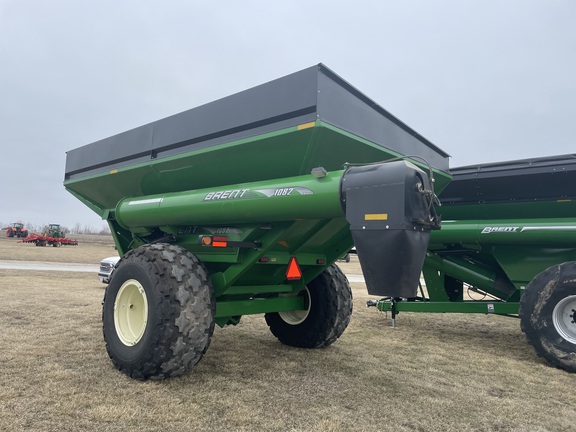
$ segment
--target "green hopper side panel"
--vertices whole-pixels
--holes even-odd
[[[463,281],[500,299],[508,301],[518,301],[523,288],[538,274],[553,265],[576,260],[576,193],[573,185],[576,181],[576,154],[563,155],[469,166],[451,169],[453,180],[440,195],[442,205],[438,210],[442,217],[442,229],[431,234],[428,257],[425,265],[424,272],[432,301],[444,301],[452,297],[461,299],[462,287],[454,288],[455,281]],[[451,279],[437,281],[439,272]]]
[[[104,218],[123,198],[200,189],[303,175],[320,165],[328,171],[340,170],[345,162],[364,163],[387,160],[402,155],[417,156],[424,159],[434,168],[436,191],[441,191],[449,181],[447,154],[400,121],[323,65],[319,64],[287,76],[213,102],[67,152],[64,187]],[[420,159],[414,159],[415,163],[423,166]]]

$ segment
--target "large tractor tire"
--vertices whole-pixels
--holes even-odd
[[[14,237],[14,233],[12,229],[8,229],[6,232],[6,236],[9,237]]]
[[[562,264],[550,267],[535,277],[526,288],[525,292],[521,298],[519,312],[521,320],[521,329],[526,335],[528,342],[533,345],[538,355],[554,366],[572,372],[576,372],[576,262],[567,262]]]
[[[214,329],[215,301],[211,282],[206,269],[196,257],[179,246],[164,244],[154,244],[140,247],[127,253],[119,262],[106,289],[103,305],[103,330],[107,351],[115,367],[131,377],[138,379],[160,379],[180,375],[199,362],[209,346]]]
[[[271,313],[265,314],[265,319],[273,335],[277,337],[280,342],[290,346],[306,348],[320,348],[325,347],[333,343],[342,335],[349,323],[352,312],[352,293],[347,279],[338,267],[333,264],[297,294],[305,297],[306,310]]]

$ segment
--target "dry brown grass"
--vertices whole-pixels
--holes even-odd
[[[269,332],[261,315],[243,317],[240,325],[216,330],[209,352],[194,370],[182,377],[164,381],[142,382],[129,379],[117,371],[108,359],[102,341],[100,315],[104,287],[93,274],[0,270],[0,324],[2,332],[0,355],[0,430],[13,431],[307,431],[563,431],[576,430],[576,376],[544,365],[521,335],[517,319],[483,315],[399,314],[397,329],[392,329],[385,315],[364,307],[367,297],[363,284],[353,284],[355,298],[353,318],[347,331],[332,347],[319,350],[302,350],[281,345]],[[0,259],[6,259],[5,250],[24,248],[44,260],[47,252],[69,252],[20,244],[0,242]],[[98,247],[81,244],[76,250],[77,262],[84,262]],[[356,268],[354,263],[341,265]]]
[[[23,243],[16,238],[7,238],[0,235],[0,259],[5,260],[41,261],[54,262],[68,262],[92,264],[97,264],[105,257],[117,255],[112,238],[109,236],[101,236],[81,235],[79,236],[71,236],[79,241],[78,246],[64,246],[57,248],[51,246],[39,247],[32,243]]]

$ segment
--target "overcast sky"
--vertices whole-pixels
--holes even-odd
[[[576,153],[576,0],[493,0],[267,1],[25,0],[0,0],[0,135],[2,154],[0,169],[0,224],[18,221],[36,224],[59,223],[72,228],[78,223],[98,228],[104,225],[100,218],[68,193],[62,186],[66,151],[292,73],[321,62],[452,156],[450,166]]]

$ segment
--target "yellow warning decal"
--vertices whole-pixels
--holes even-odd
[[[313,127],[315,126],[315,122],[313,121],[308,123],[302,124],[297,126],[297,130],[301,130]]]
[[[365,220],[368,221],[383,220],[387,220],[388,218],[388,214],[386,213],[382,213],[380,214],[365,214]]]
[[[118,169],[113,169],[115,170],[112,170],[111,169],[110,174],[114,174],[118,173]]]

